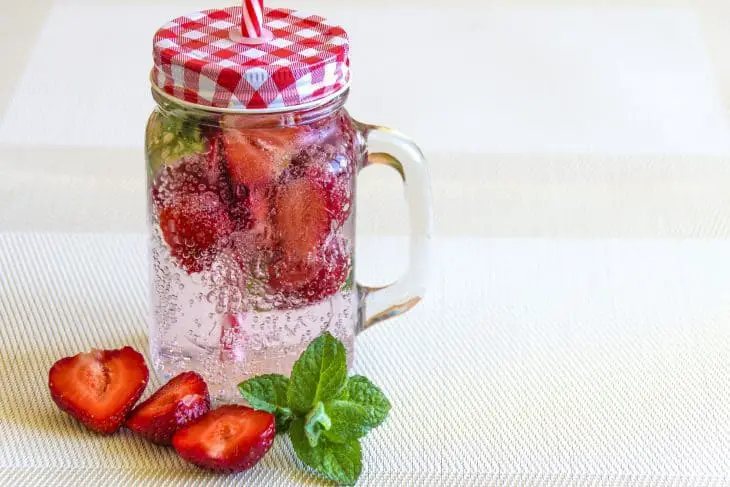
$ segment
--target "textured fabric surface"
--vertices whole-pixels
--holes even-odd
[[[368,376],[386,392],[394,405],[390,419],[364,441],[364,470],[360,485],[465,485],[718,486],[730,483],[730,326],[730,247],[725,241],[620,241],[510,240],[468,238],[436,240],[433,284],[426,300],[406,315],[378,325],[357,337],[354,371]],[[147,262],[144,235],[42,234],[0,233],[0,376],[4,378],[0,404],[0,485],[178,485],[195,481],[201,485],[317,485],[321,483],[298,467],[287,440],[278,438],[272,451],[252,471],[233,476],[213,475],[183,464],[171,450],[146,443],[125,430],[108,438],[90,433],[54,406],[47,391],[47,370],[57,358],[95,347],[117,347],[128,344],[146,353]],[[359,243],[360,279],[366,282],[397,272],[402,265],[405,242],[399,239],[362,239]],[[160,384],[153,376],[145,397]]]

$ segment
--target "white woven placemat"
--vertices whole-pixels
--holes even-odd
[[[730,244],[720,241],[586,241],[438,239],[436,245],[434,282],[428,300],[408,314],[369,330],[358,339],[355,371],[369,376],[386,391],[395,406],[388,422],[365,439],[362,485],[728,485],[730,477]],[[252,470],[232,477],[209,474],[182,463],[170,449],[154,446],[124,431],[108,438],[92,434],[55,408],[47,392],[47,369],[59,357],[90,348],[130,345],[146,352],[146,255],[143,235],[0,234],[0,378],[0,485],[177,485],[185,483],[276,486],[320,483],[298,468],[286,439],[278,439],[272,451]],[[362,240],[359,270],[366,278],[399,267],[399,241]],[[147,394],[160,384],[154,377]]]

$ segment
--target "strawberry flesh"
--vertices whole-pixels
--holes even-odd
[[[312,134],[319,134],[323,140],[302,147],[279,182],[274,205],[274,218],[281,247],[286,256],[301,261],[310,253],[319,248],[329,234],[343,225],[350,215],[353,201],[353,182],[355,171],[355,155],[353,149],[353,131],[337,125],[333,120],[326,126],[312,130]],[[338,146],[325,142],[332,131],[342,143]]]
[[[202,377],[194,372],[184,372],[173,378],[146,400],[135,407],[130,414],[125,424],[127,428],[137,433],[153,443],[164,445],[170,445],[173,434],[184,425],[208,412],[210,408],[210,400],[207,386]]]
[[[147,384],[149,375],[143,356],[130,347],[125,347],[119,350],[95,350],[60,359],[49,370],[49,387],[52,398],[59,408],[66,412],[90,429],[102,434],[110,434],[118,430],[123,423],[127,414],[141,396]]]
[[[280,187],[276,197],[274,219],[281,247],[287,257],[296,260],[302,261],[322,244],[329,233],[333,218],[328,207],[328,196],[325,190],[317,183],[305,178],[301,178]]]
[[[317,185],[322,189],[327,198],[326,203],[327,211],[338,227],[348,219],[352,205],[352,178],[353,172],[352,163],[343,155],[335,155],[308,167],[306,171],[306,176],[308,180]]]
[[[308,129],[297,127],[282,127],[269,129],[247,129],[227,128],[223,129],[223,136],[229,174],[232,185],[261,186],[274,182],[290,163],[298,145],[304,143],[304,132]]]
[[[274,416],[268,412],[255,410],[239,405],[226,405],[213,410],[178,430],[174,435],[172,441],[173,446],[181,458],[200,467],[218,472],[230,473],[243,471],[255,465],[268,451],[272,446],[276,432]]]
[[[248,198],[248,205],[250,213],[250,231],[255,237],[259,248],[270,248],[274,242],[274,235],[275,231],[273,227],[272,216],[272,211],[271,192],[266,189],[254,187],[249,193]]]

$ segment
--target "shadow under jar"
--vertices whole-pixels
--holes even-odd
[[[179,27],[179,31],[155,36],[155,69],[152,76],[153,95],[158,105],[148,121],[146,137],[152,287],[149,338],[153,367],[165,380],[190,369],[203,374],[216,400],[238,401],[237,384],[250,376],[268,373],[290,374],[292,365],[312,339],[327,330],[344,343],[351,365],[356,334],[371,324],[410,309],[423,296],[431,214],[427,172],[422,155],[413,143],[393,131],[354,122],[343,107],[349,92],[349,71],[321,97],[288,106],[260,106],[249,86],[233,92],[237,100],[249,98],[246,107],[197,93],[192,102],[188,91],[175,88],[181,71],[173,69],[176,62],[208,74],[204,67],[185,64],[186,49],[182,40],[170,54],[170,39],[189,38],[188,27]],[[405,276],[389,287],[375,289],[357,285],[354,276],[354,207],[357,172],[370,163],[386,164],[398,170],[405,180],[412,224],[411,267]],[[223,13],[235,18],[240,8],[200,12],[217,21]],[[283,12],[296,16],[292,11],[267,9],[267,17],[280,19]],[[244,78],[249,68],[244,62],[237,68]],[[244,55],[251,46],[237,44]],[[274,40],[285,35],[273,29]],[[257,44],[258,51],[266,50],[266,44]]]

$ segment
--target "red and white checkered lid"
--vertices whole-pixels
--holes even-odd
[[[242,12],[241,6],[222,9],[207,10],[182,16],[168,23],[158,30],[153,41],[154,68],[152,74],[152,83],[166,94],[190,103],[222,109],[245,110],[279,110],[312,103],[335,94],[347,87],[350,79],[349,60],[349,42],[346,32],[340,27],[329,23],[321,17],[287,9],[264,9],[264,27],[266,34],[257,44],[243,43],[240,29]]]

